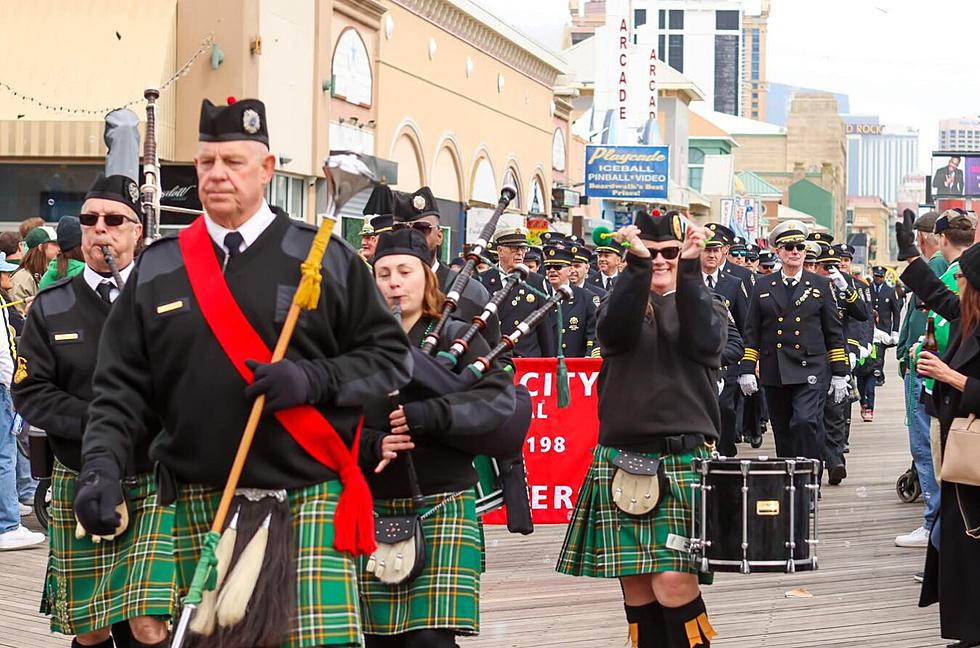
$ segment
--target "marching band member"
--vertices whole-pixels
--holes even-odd
[[[105,324],[104,338],[113,342],[100,347],[74,511],[89,533],[108,534],[119,523],[114,509],[123,499],[119,481],[131,451],[152,440],[150,455],[161,471],[160,495],[176,499],[174,541],[178,589],[186,593],[255,397],[265,394],[266,403],[239,487],[284,496],[291,522],[295,607],[287,589],[274,603],[285,609],[277,612],[268,605],[248,610],[248,614],[278,614],[286,627],[257,628],[285,647],[361,645],[355,563],[350,553],[334,547],[335,538],[351,538],[370,505],[366,485],[349,452],[367,398],[398,388],[408,380],[411,363],[407,341],[375,289],[368,268],[352,248],[336,236],[323,257],[322,295],[317,309],[303,312],[283,360],[273,363],[248,359],[249,354],[270,357],[316,230],[267,204],[263,197],[275,169],[262,102],[248,98],[222,107],[203,101],[199,130],[200,144],[195,159],[200,197],[206,212],[178,237],[160,239],[145,250]],[[163,427],[154,437],[145,422],[155,413]],[[309,454],[314,434],[325,460]]]
[[[619,277],[620,271],[620,266],[625,250],[619,242],[610,239],[595,249],[598,272],[586,280],[591,284],[600,288],[607,292],[611,291]]]
[[[448,648],[456,646],[455,635],[476,635],[479,630],[479,587],[482,557],[482,536],[475,510],[476,472],[472,463],[476,453],[495,454],[497,450],[492,436],[514,411],[514,379],[499,365],[462,392],[411,398],[415,385],[402,389],[404,403],[393,411],[386,398],[376,399],[367,405],[360,461],[372,491],[377,516],[420,516],[425,546],[425,566],[414,580],[393,584],[382,582],[373,571],[377,561],[361,557],[359,575],[363,629],[366,636],[366,648]],[[400,307],[402,327],[412,344],[419,347],[440,316],[444,297],[430,268],[425,238],[418,232],[404,229],[380,237],[373,270],[378,288],[388,305]],[[469,325],[452,319],[441,336],[438,351],[446,351]],[[487,343],[477,335],[460,361],[464,365],[489,352]],[[402,455],[410,452],[423,500],[413,503],[412,476]]]
[[[572,246],[574,257],[571,264],[569,277],[570,285],[585,289],[598,296],[600,300],[608,293],[598,285],[588,281],[590,265],[593,261],[594,254],[588,249],[584,243],[577,242]]]
[[[86,264],[82,272],[57,282],[39,293],[27,315],[12,392],[16,408],[34,424],[45,430],[55,460],[52,477],[49,533],[50,551],[42,608],[51,614],[51,631],[76,636],[72,645],[111,647],[129,639],[126,630],[113,625],[128,621],[134,638],[142,645],[163,646],[167,637],[167,622],[174,610],[173,507],[159,503],[147,438],[135,446],[130,459],[119,465],[131,516],[128,529],[120,537],[95,543],[90,537],[76,537],[76,521],[72,509],[89,404],[94,398],[92,382],[102,329],[122,287],[116,285],[101,246],[108,246],[124,282],[132,273],[135,248],[142,235],[136,182],[124,175],[100,176],[86,195],[81,212],[80,248]],[[152,434],[159,428],[151,414],[144,424]]]
[[[704,229],[691,226],[684,237],[679,216],[653,216],[641,211],[634,224],[619,231],[616,238],[629,244],[625,269],[599,314],[598,335],[604,360],[599,389],[599,443],[578,500],[557,565],[558,571],[572,575],[620,579],[633,647],[682,648],[707,647],[714,636],[698,586],[698,569],[688,554],[670,544],[672,536],[687,537],[690,518],[690,486],[698,477],[691,467],[692,458],[709,456],[705,444],[718,438],[717,380],[729,318],[723,303],[714,298],[702,280],[698,261],[706,236]],[[611,489],[621,467],[630,464],[651,467],[646,473],[667,476],[667,485],[652,510],[638,511]],[[670,380],[650,380],[649,376],[670,376]]]
[[[570,283],[571,264],[578,250],[578,244],[556,244],[545,248],[544,253],[545,259],[544,266],[546,277],[550,287],[549,294],[567,283],[572,290],[573,296],[562,303],[553,320],[555,328],[555,349],[549,352],[549,356],[580,357],[598,357],[595,331],[597,310],[600,299],[598,295]],[[560,338],[562,349],[557,349]],[[560,322],[558,316],[559,312],[561,316]]]

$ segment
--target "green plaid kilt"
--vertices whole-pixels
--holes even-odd
[[[52,497],[50,506],[49,543],[50,550],[41,611],[51,615],[50,626],[53,632],[69,635],[87,633],[138,616],[170,617],[174,614],[176,598],[172,532],[174,520],[174,507],[157,506],[155,477],[149,472],[139,475],[135,486],[129,487],[130,507],[130,525],[121,537],[109,542],[93,543],[89,537],[75,539],[76,521],[72,506],[75,494],[75,474],[56,460],[51,481]]]
[[[705,447],[678,454],[642,453],[649,457],[660,456],[669,481],[669,490],[664,494],[658,507],[646,516],[634,517],[621,512],[612,501],[611,484],[616,469],[610,461],[619,453],[618,449],[597,445],[592,463],[583,483],[556,567],[559,572],[575,576],[610,578],[671,571],[698,574],[698,568],[689,555],[666,547],[667,535],[674,534],[685,538],[689,537],[691,521],[691,485],[697,481],[697,474],[690,467],[694,457],[707,457],[709,453]]]
[[[288,491],[296,547],[297,585],[296,616],[288,640],[282,644],[283,648],[301,648],[317,646],[361,646],[355,564],[350,555],[334,550],[334,514],[342,488],[340,481],[334,480],[304,488]],[[220,501],[221,490],[203,486],[181,484],[176,505],[175,548],[178,587],[181,595],[186,594],[198,561],[204,537],[209,530]]]
[[[460,494],[421,522],[426,544],[426,564],[418,577],[408,584],[386,585],[365,570],[367,556],[359,559],[359,588],[361,596],[364,633],[376,635],[396,635],[423,629],[454,629],[458,634],[475,635],[479,630],[479,586],[483,552],[481,530],[475,511],[475,492],[470,490]],[[415,514],[412,499],[374,500],[375,512],[381,516],[405,516]],[[428,511],[450,497],[449,493],[426,496],[422,511]]]

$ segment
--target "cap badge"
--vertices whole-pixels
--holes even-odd
[[[261,127],[261,119],[258,113],[252,109],[246,109],[243,113],[243,128],[247,133],[252,134],[258,133]]]
[[[413,207],[418,211],[423,210],[426,206],[426,201],[424,197],[425,196],[417,195],[413,197]]]
[[[129,196],[134,203],[138,201],[139,195],[139,191],[135,182],[130,181],[128,184],[128,190]]]

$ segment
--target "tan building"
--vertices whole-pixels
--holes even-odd
[[[849,217],[852,221],[850,228],[852,234],[863,234],[867,236],[868,267],[875,265],[892,266],[896,264],[895,255],[892,249],[893,230],[891,224],[891,217],[892,211],[879,197],[873,196],[849,197],[848,206]]]
[[[766,56],[768,21],[771,8],[771,0],[761,0],[759,14],[744,13],[742,20],[742,38],[743,74],[741,98],[741,115],[754,120],[765,120],[766,114],[767,85]]]
[[[0,54],[10,67],[3,80],[19,94],[0,89],[0,219],[16,221],[39,212],[51,221],[74,210],[103,162],[103,109],[129,103],[142,119],[142,88],[165,83],[201,49],[185,73],[162,89],[158,112],[164,187],[174,194],[195,196],[193,167],[201,98],[223,103],[228,96],[261,98],[267,105],[271,149],[279,161],[268,198],[297,217],[313,220],[323,200],[322,162],[331,149],[356,149],[377,158],[385,180],[398,189],[412,190],[429,183],[439,200],[454,252],[485,214],[481,209],[496,204],[504,177],[512,176],[519,189],[511,217],[522,221],[527,213],[552,216],[551,197],[555,173],[569,185],[581,180],[569,176],[570,105],[553,92],[564,62],[469,0],[158,0],[135,12],[126,0],[104,0],[98,13],[69,0],[26,3],[3,0]],[[359,229],[362,195],[345,210],[344,233],[349,235]],[[25,101],[24,96],[37,98],[52,108]],[[112,14],[111,27],[100,18]]]

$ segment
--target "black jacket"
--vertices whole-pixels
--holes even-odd
[[[490,301],[490,295],[479,279],[478,275],[475,271],[467,283],[460,297],[458,306],[454,314],[456,318],[468,323],[472,321],[474,317],[481,314],[485,305]],[[496,345],[500,340],[500,320],[495,316],[491,316],[486,327],[481,331],[481,335],[491,347]],[[458,274],[446,265],[441,262],[435,272],[443,292],[448,293]]]
[[[557,357],[558,333],[558,328],[561,328],[562,350],[564,357],[593,357],[593,351],[597,349],[596,336],[596,320],[600,297],[593,293],[577,286],[570,286],[573,292],[573,297],[569,300],[562,301],[560,305],[561,322],[558,321],[558,310],[554,312],[551,321],[555,345],[549,355]]]
[[[901,302],[897,296],[894,288],[885,283],[878,285],[873,283],[870,287],[872,308],[876,313],[876,324],[877,328],[887,333],[893,333],[898,331],[901,323]]]
[[[524,284],[520,284],[501,305],[498,311],[500,323],[500,331],[503,336],[513,332],[518,324],[524,320],[543,303],[543,298],[528,289]],[[547,357],[555,347],[552,329],[547,319],[532,331],[522,336],[514,350],[514,355],[520,357]],[[490,294],[503,287],[499,268],[494,267],[479,275],[479,280]],[[527,278],[527,284],[544,294],[546,281],[543,276],[533,273]]]

